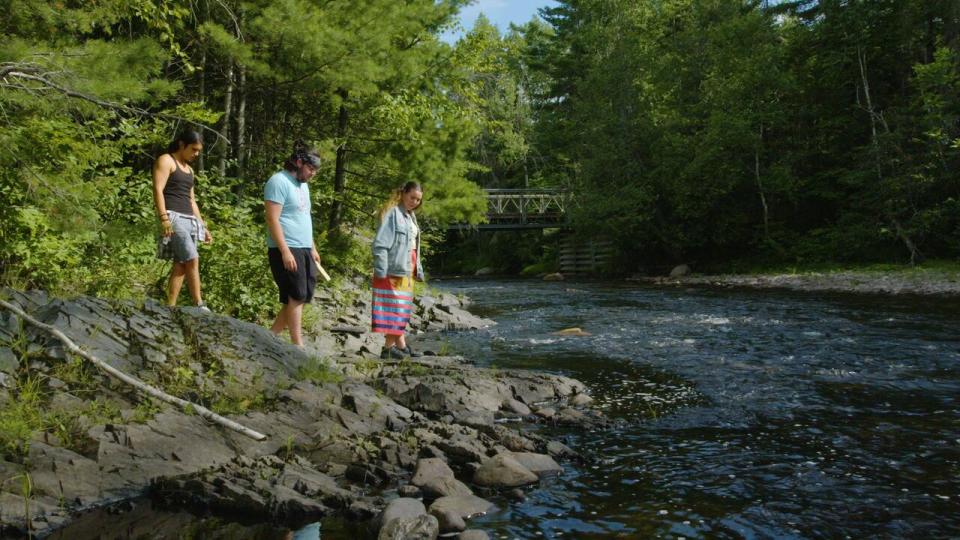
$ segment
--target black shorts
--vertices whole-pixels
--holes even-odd
[[[290,272],[284,266],[279,248],[268,248],[268,257],[273,278],[279,289],[279,302],[286,305],[290,299],[300,302],[309,303],[313,299],[317,272],[311,248],[289,248],[297,264],[297,270]]]

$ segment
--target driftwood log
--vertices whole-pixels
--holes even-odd
[[[32,325],[51,334],[59,340],[73,353],[87,360],[106,373],[148,395],[160,400],[177,406],[184,411],[191,410],[201,417],[243,434],[258,441],[266,439],[266,435],[260,433],[215,413],[204,407],[169,394],[117,369],[82,349],[61,331],[53,326],[44,323],[29,315],[19,307],[4,300],[0,300],[0,306],[14,313]]]

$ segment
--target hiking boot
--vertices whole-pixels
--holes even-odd
[[[382,350],[380,354],[380,359],[403,359],[405,356],[403,352],[395,346],[391,346],[389,349],[385,347]]]
[[[422,357],[421,353],[413,351],[409,344],[405,348],[401,349],[399,349],[402,353],[412,358]]]

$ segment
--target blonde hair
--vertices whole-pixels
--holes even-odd
[[[403,195],[411,191],[423,191],[419,183],[414,181],[408,181],[401,187],[391,191],[391,194],[389,198],[380,208],[378,212],[378,222],[382,222],[387,213],[395,207],[400,205]]]

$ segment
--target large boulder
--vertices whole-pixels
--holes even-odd
[[[510,455],[514,459],[524,467],[538,476],[542,477],[558,475],[562,473],[563,469],[553,458],[548,455],[536,453],[524,452],[515,452]]]
[[[465,520],[455,510],[443,509],[439,508],[435,509],[431,507],[430,514],[437,518],[441,533],[446,533],[463,531],[466,527]]]
[[[426,508],[422,502],[416,499],[408,498],[398,498],[390,501],[379,517],[380,526],[385,526],[390,522],[397,519],[406,520],[411,520],[421,515],[426,514]]]
[[[415,473],[410,483],[421,488],[424,496],[429,499],[453,495],[472,495],[470,488],[455,478],[454,473],[446,463],[441,458],[425,458],[418,461]]]
[[[515,487],[535,483],[539,480],[538,476],[524,466],[510,455],[503,453],[495,456],[484,461],[474,474],[474,483],[487,487]]]

